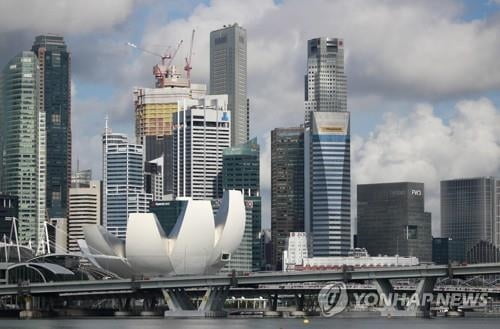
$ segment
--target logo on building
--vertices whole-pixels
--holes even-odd
[[[422,196],[422,191],[420,190],[411,190],[411,195],[418,196]]]
[[[346,285],[342,282],[337,282],[335,283],[329,284],[321,289],[318,295],[318,299],[321,315],[325,317],[331,317],[335,315],[344,311],[348,304],[349,300],[347,292]]]
[[[229,113],[230,112],[223,112],[222,114],[221,121],[228,121],[230,120]]]

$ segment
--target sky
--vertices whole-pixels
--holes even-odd
[[[252,0],[71,0],[1,0],[0,5],[0,68],[20,51],[29,49],[37,34],[54,33],[63,35],[72,54],[72,119],[74,168],[78,159],[80,169],[92,168],[95,179],[101,177],[101,153],[100,140],[106,115],[113,130],[134,136],[133,88],[153,86],[152,67],[159,59],[125,45],[128,41],[157,53],[184,40],[175,62],[181,67],[187,52],[192,28],[196,29],[192,67],[193,82],[208,83],[209,69],[209,31],[237,22],[248,30],[248,91],[251,107],[250,134],[258,137],[261,147],[261,185],[264,226],[269,227],[270,218],[270,131],[274,128],[301,125],[304,116],[303,95],[303,76],[306,70],[306,43],[308,39],[323,36],[343,38],[346,49],[346,66],[348,82],[348,108],[351,112],[353,221],[356,215],[356,184],[403,181],[416,181],[425,183],[426,210],[432,212],[434,236],[440,235],[439,182],[444,179],[483,176],[499,176],[500,170],[500,14],[500,0]]]

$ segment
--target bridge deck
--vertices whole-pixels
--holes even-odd
[[[0,285],[0,295],[16,295],[21,291],[35,295],[39,294],[70,293],[82,292],[91,293],[109,293],[123,291],[153,290],[179,288],[187,288],[229,286],[235,283],[239,286],[253,286],[261,284],[274,284],[333,281],[349,281],[383,279],[396,279],[438,277],[446,277],[451,274],[455,277],[496,274],[500,274],[500,263],[451,266],[443,265],[424,265],[412,267],[365,269],[357,269],[334,271],[283,272],[254,273],[247,275],[231,277],[230,275],[178,276],[145,280],[133,280],[129,279],[92,281],[78,281],[35,283],[23,286],[15,285]]]

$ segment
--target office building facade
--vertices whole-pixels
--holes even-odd
[[[67,227],[68,225],[68,252],[80,252],[80,249],[78,245],[78,240],[84,239],[83,227],[86,225],[102,225],[102,182],[97,180],[92,180],[87,183],[70,188],[70,192],[69,213]]]
[[[39,79],[39,93],[38,98],[39,108],[45,112],[46,118],[46,140],[47,144],[46,157],[46,205],[49,218],[66,218],[68,210],[68,193],[71,182],[71,105],[71,56],[62,36],[48,35],[36,36],[32,50],[37,56],[40,70]]]
[[[245,231],[241,245],[231,257],[230,262],[225,267],[226,270],[250,271],[258,271],[262,267],[260,234],[261,230],[261,208],[260,185],[260,149],[256,137],[246,143],[239,146],[227,148],[223,150],[223,190],[238,190],[242,192],[244,196],[246,214]]]
[[[216,95],[205,97],[199,100],[186,100],[183,104],[183,110],[176,113],[174,120],[174,193],[176,198],[183,197],[191,197],[195,199],[218,199],[222,197],[222,182],[223,150],[231,145],[230,130],[230,114],[227,110],[227,95]]]
[[[304,232],[304,127],[293,127],[291,128],[277,128],[271,131],[271,227],[272,249],[272,264],[274,268],[281,269],[283,252],[286,247],[286,242],[290,232]]]
[[[333,112],[343,112],[347,111],[347,79],[345,74],[344,61],[344,44],[342,39],[336,38],[316,38],[308,40],[307,65],[307,73],[304,78],[305,84],[305,100],[306,124],[310,118],[310,112],[320,111]]]
[[[104,152],[103,157],[104,201],[103,224],[109,232],[120,238],[125,238],[127,224],[128,218],[131,213],[144,213],[149,211],[149,203],[152,199],[152,195],[144,191],[144,154],[142,145],[129,143],[125,135],[112,133],[107,126],[103,138],[103,148]]]
[[[363,184],[357,186],[357,200],[358,204],[357,211],[358,231],[357,238],[359,248],[365,248],[371,256],[381,255],[417,257],[420,262],[429,262],[432,258],[431,214],[424,211],[424,183],[402,182],[400,183]]]
[[[46,219],[46,147],[45,114],[39,104],[39,66],[37,57],[33,52],[25,51],[16,56],[4,67],[0,81],[0,183],[2,192],[18,197],[19,238],[21,243],[31,243],[36,246],[41,242],[43,231],[43,224]]]
[[[454,240],[447,238],[432,238],[432,261],[436,264],[463,263],[466,259],[465,248],[464,242],[459,240]]]
[[[316,257],[339,256],[347,256],[351,247],[351,208],[350,123],[350,112],[311,112],[311,122],[305,133],[305,150],[304,154],[305,188],[304,196],[305,212],[305,231],[312,240],[312,255]]]
[[[350,184],[350,114],[347,110],[347,81],[344,68],[344,44],[342,39],[336,38],[316,38],[308,41],[307,62],[307,72],[304,79],[305,85],[305,140],[304,144],[305,198],[305,231],[312,241],[312,256],[317,257],[347,256],[351,246],[351,230],[350,209],[351,205]]]
[[[183,100],[188,99],[198,99],[206,95],[206,85],[190,83],[176,74],[164,80],[161,84],[164,87],[150,88],[136,88],[134,91],[135,125],[136,139],[144,147],[145,153],[145,160],[147,162],[163,157],[163,185],[164,194],[170,197],[173,195],[173,114],[182,109]]]
[[[479,177],[477,178],[468,178],[448,180],[441,181],[441,233],[443,237],[450,238],[454,240],[460,240],[464,242],[466,251],[468,251],[481,241],[492,243],[498,246],[499,242],[498,235],[498,230],[500,221],[498,217],[497,182],[495,178],[491,177]]]
[[[228,109],[231,113],[231,145],[236,146],[245,143],[249,138],[249,103],[247,97],[247,37],[246,30],[242,27],[235,23],[235,24],[223,27],[210,33],[210,71],[209,94],[216,95],[224,94],[228,95]]]

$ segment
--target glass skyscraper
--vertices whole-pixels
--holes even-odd
[[[225,269],[232,269],[246,271],[259,271],[262,267],[260,234],[261,230],[261,208],[260,185],[260,152],[256,137],[245,144],[239,146],[223,149],[223,186],[224,190],[240,190],[244,196],[246,212],[246,225],[242,243],[235,253],[231,256],[231,260]]]
[[[39,107],[39,88],[38,84],[39,72],[38,60],[34,53],[29,51],[24,51],[10,60],[4,68],[0,80],[0,184],[2,192],[18,197],[19,237],[22,244],[30,241],[36,246],[40,240],[43,233],[42,229],[46,211],[45,206],[45,172],[46,164],[45,153],[46,149],[45,116],[43,107]]]
[[[281,269],[283,255],[290,232],[300,232],[304,231],[304,127],[293,127],[291,128],[277,128],[271,131],[271,228],[272,250],[272,264],[277,270]]]
[[[247,100],[247,39],[246,30],[237,24],[232,24],[210,33],[210,73],[209,92],[211,95],[228,94],[228,109],[231,113],[232,118],[231,125],[231,145],[236,146],[247,142],[249,135],[249,103]]]
[[[49,218],[62,217],[67,217],[68,209],[68,193],[71,182],[71,86],[70,70],[71,58],[63,37],[54,35],[41,35],[36,37],[32,49],[38,58],[40,70],[39,79],[39,107],[46,113],[47,147],[47,178],[46,205]]]
[[[344,44],[342,39],[334,38],[316,38],[308,41],[307,73],[305,77],[305,140],[304,144],[305,208],[305,230],[312,239],[312,256],[347,256],[351,245],[350,200],[351,202],[350,180],[350,114],[347,110],[347,82],[344,66]]]
[[[481,241],[492,243],[499,247],[498,232],[500,222],[498,218],[497,182],[495,178],[491,177],[479,177],[477,178],[468,178],[448,180],[441,181],[441,231],[442,237],[463,241],[465,245],[466,251],[468,251]]]
[[[311,112],[311,118],[310,127],[306,130],[305,141],[304,169],[305,173],[305,230],[312,239],[312,252],[314,257],[323,256],[347,256],[351,246],[351,221],[350,216],[351,204],[350,155],[350,112]]]
[[[119,238],[125,238],[128,218],[129,214],[134,213],[145,213],[149,211],[149,202],[152,201],[152,195],[144,192],[144,154],[142,145],[129,143],[126,136],[122,134],[112,133],[110,128],[106,127],[103,137],[103,190],[104,194],[103,203],[103,224],[107,230]]]
[[[357,246],[366,249],[371,256],[384,255],[392,256],[396,255],[417,257],[422,262],[428,262],[432,260],[431,214],[424,211],[424,183],[401,182],[396,183],[362,184],[357,186],[357,219],[358,223]]]

